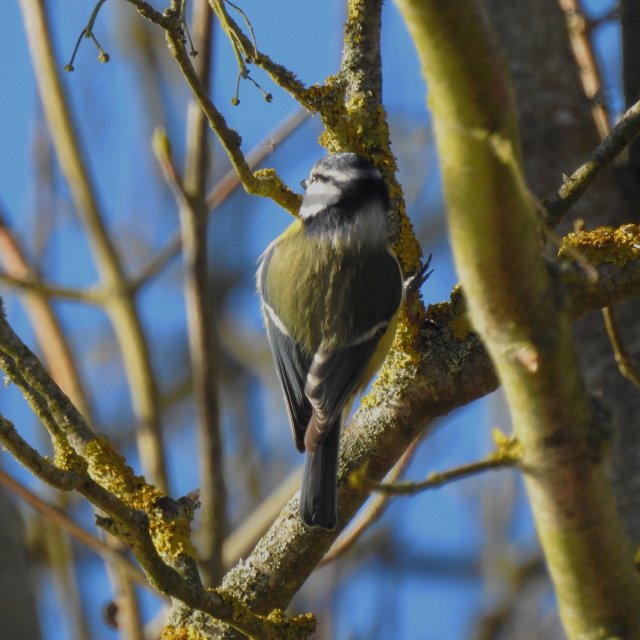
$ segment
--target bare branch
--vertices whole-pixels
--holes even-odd
[[[613,307],[607,307],[603,309],[605,325],[610,342],[612,346],[616,363],[621,374],[633,383],[636,387],[640,388],[640,373],[636,370],[624,345],[616,323]]]
[[[615,159],[640,132],[640,101],[629,108],[617,124],[579,168],[566,178],[558,193],[549,200],[544,202],[546,223],[553,228],[571,207],[591,185],[602,170],[611,164]]]
[[[246,156],[248,165],[253,169],[257,167],[267,158],[303,124],[309,116],[305,110],[297,109],[288,115],[253,148]],[[231,195],[240,184],[238,176],[234,171],[228,171],[219,181],[207,195],[206,201],[208,210],[214,210],[221,205],[223,201]]]
[[[488,455],[485,459],[462,465],[443,472],[431,472],[426,480],[420,482],[380,483],[374,481],[366,475],[366,466],[351,474],[351,480],[356,488],[382,493],[388,496],[414,495],[421,492],[439,488],[452,482],[470,477],[486,471],[500,469],[507,467],[515,467],[522,456],[522,451],[519,444],[514,438],[508,439],[501,435],[502,443],[497,450]]]
[[[104,216],[98,203],[85,159],[82,154],[66,98],[61,83],[42,0],[20,0],[21,6],[40,96],[55,149],[77,211],[83,222],[103,285],[109,293],[106,309],[115,331],[123,358],[133,405],[138,421],[138,446],[143,467],[154,483],[161,487],[166,487],[166,473],[156,384],[147,341],[134,299],[134,293],[126,278],[124,267],[104,222]],[[138,9],[147,12],[151,9],[146,3],[138,3]]]
[[[97,305],[103,305],[106,300],[106,294],[99,288],[78,289],[65,287],[47,283],[36,277],[21,277],[4,273],[0,273],[0,283],[7,287],[17,289],[24,292],[33,292],[41,295],[46,298],[57,298]]]
[[[44,458],[23,439],[9,421],[0,416],[0,443],[35,476],[62,491],[76,490],[109,517],[97,517],[97,524],[126,543],[130,547],[153,588],[162,594],[179,599],[192,609],[207,613],[252,637],[278,639],[285,632],[296,638],[307,638],[316,626],[313,617],[305,615],[287,619],[279,611],[265,619],[255,615],[235,597],[221,591],[205,590],[198,578],[189,536],[194,504],[189,498],[173,501],[134,473],[105,440],[95,437],[78,411],[49,377],[40,362],[14,333],[4,317],[0,314],[0,366],[11,379],[20,385],[28,400],[55,437],[55,464]]]
[[[258,51],[255,46],[255,42],[247,37],[239,26],[227,12],[224,0],[209,0],[210,5],[218,17],[221,25],[234,45],[241,47],[242,56],[266,71],[275,83],[288,92],[306,109],[314,111],[318,110],[318,100],[319,94],[310,90],[301,83],[294,74],[283,66],[274,62],[266,55]]]
[[[165,29],[165,35],[169,51],[180,68],[195,98],[205,114],[210,126],[214,130],[240,178],[243,186],[248,193],[269,197],[281,206],[292,213],[296,213],[299,206],[299,198],[281,180],[273,170],[252,173],[241,151],[241,139],[237,132],[229,128],[223,116],[213,103],[206,89],[193,66],[184,46],[182,30],[182,16],[177,12],[172,10],[161,17],[157,12],[149,11],[146,5],[138,0],[126,0],[138,8],[138,12]]]
[[[70,346],[51,303],[46,294],[29,289],[24,292],[24,302],[40,347],[54,379],[69,396],[87,419],[92,422],[88,400]],[[37,272],[28,261],[26,254],[18,240],[7,224],[4,217],[0,212],[0,255],[7,274],[12,277],[34,279]]]
[[[223,575],[222,547],[226,531],[226,505],[227,493],[224,478],[224,462],[220,420],[218,366],[217,330],[213,315],[208,254],[208,217],[206,205],[206,178],[209,165],[207,149],[208,126],[205,114],[194,101],[188,106],[186,163],[184,173],[184,186],[187,197],[179,205],[184,264],[184,285],[187,308],[187,324],[197,416],[198,449],[200,472],[200,491],[201,519],[198,534],[201,572],[205,585],[218,585]],[[193,36],[199,51],[196,70],[204,88],[208,93],[211,61],[212,13],[207,0],[196,0],[193,9]]]
[[[602,83],[600,71],[597,63],[590,38],[591,32],[591,26],[581,7],[579,0],[559,0],[560,6],[564,12],[571,45],[585,94],[591,105],[592,116],[600,137],[604,138],[610,130],[610,120],[608,110],[602,92]]]

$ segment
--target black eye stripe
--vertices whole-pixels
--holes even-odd
[[[325,183],[337,183],[332,177],[321,174],[313,174],[307,179],[301,181],[300,184],[302,188],[306,190],[310,184],[318,182]]]

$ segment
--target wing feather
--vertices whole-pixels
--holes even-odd
[[[366,339],[361,339],[352,345],[329,352],[324,350],[322,344],[314,357],[306,379],[304,391],[313,409],[314,419],[310,422],[304,438],[304,443],[307,450],[313,453],[326,436],[328,428],[336,422],[352,395],[358,391],[362,383],[362,377],[377,347],[381,337],[385,333],[388,323],[380,323],[369,335]]]
[[[278,376],[284,393],[293,436],[297,449],[301,452],[305,451],[304,438],[306,429],[312,414],[312,406],[304,392],[304,387],[309,367],[309,359],[305,357],[292,338],[281,331],[267,315],[267,332]]]

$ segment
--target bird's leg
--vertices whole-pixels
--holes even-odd
[[[404,286],[407,293],[416,293],[434,271],[429,269],[431,263],[432,254],[429,254],[425,262],[420,265],[416,271],[415,271],[404,280]]]

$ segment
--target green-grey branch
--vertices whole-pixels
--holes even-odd
[[[617,124],[579,168],[574,171],[571,175],[565,178],[559,192],[552,198],[544,203],[546,222],[553,228],[570,208],[584,193],[591,185],[602,170],[611,164],[616,158],[640,132],[640,100],[628,109]]]

